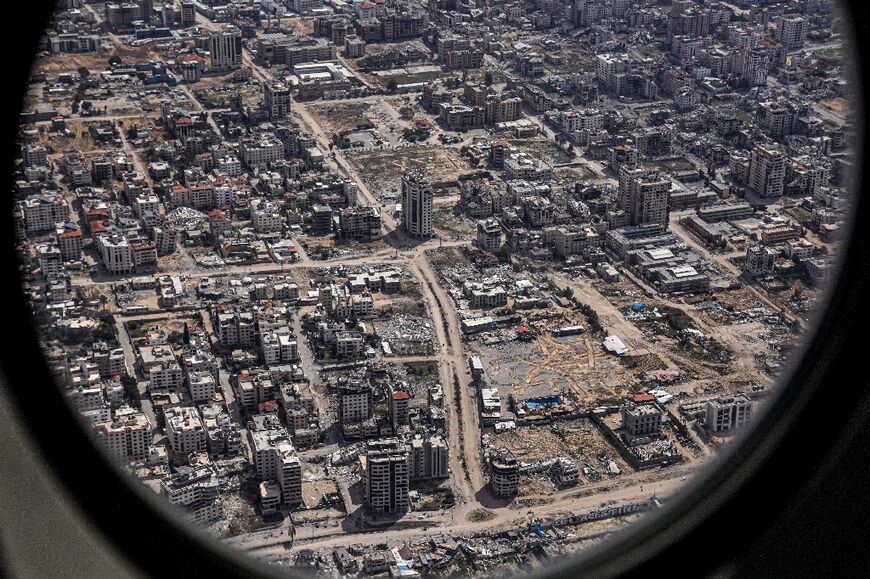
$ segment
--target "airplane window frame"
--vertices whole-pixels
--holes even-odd
[[[763,416],[731,451],[697,477],[700,482],[686,486],[685,496],[655,517],[650,517],[581,556],[547,566],[538,576],[592,575],[598,577],[630,577],[687,570],[686,552],[702,556],[702,567],[693,564],[691,575],[704,576],[735,563],[734,558],[745,556],[796,503],[810,495],[856,445],[868,445],[861,432],[870,421],[870,398],[865,379],[857,383],[849,377],[854,360],[861,360],[861,336],[867,326],[864,310],[870,274],[870,244],[865,229],[854,224],[869,222],[868,200],[862,198],[864,174],[854,177],[855,204],[851,227],[851,241],[843,248],[839,276],[828,290],[827,305],[819,309],[816,327],[810,333],[789,378]],[[302,570],[272,567],[209,539],[191,523],[180,519],[156,496],[126,474],[98,450],[68,406],[44,362],[17,274],[3,276],[6,327],[15,332],[15,347],[0,348],[0,381],[10,400],[18,424],[37,445],[48,466],[103,536],[137,568],[148,575],[217,575],[223,577],[272,577],[305,576]],[[54,7],[51,1],[28,6],[26,46],[20,44],[17,53],[32,54]],[[870,23],[870,7],[851,1],[840,3],[851,17],[853,54],[870,54],[870,40],[858,24]],[[7,267],[17,267],[12,213],[7,205],[2,245]],[[14,159],[18,114],[4,118],[7,159]],[[26,89],[31,62],[20,58],[12,65],[15,88]],[[856,58],[854,101],[863,104],[861,79],[866,65]],[[855,146],[856,160],[869,161],[862,139],[867,130],[867,117],[856,118],[862,129],[861,146]],[[837,412],[823,411],[836,404]]]

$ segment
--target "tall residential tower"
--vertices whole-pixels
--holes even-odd
[[[422,171],[418,169],[403,174],[401,187],[402,195],[402,224],[409,235],[416,238],[427,238],[433,236],[433,199],[434,195],[432,185],[425,177]]]

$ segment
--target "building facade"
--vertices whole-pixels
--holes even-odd
[[[401,184],[402,202],[402,224],[405,230],[411,237],[420,238],[433,237],[433,208],[434,192],[431,184],[420,170],[415,170],[403,175]]]

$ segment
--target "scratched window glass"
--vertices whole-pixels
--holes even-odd
[[[402,577],[528,572],[555,558],[583,553],[617,531],[672,504],[762,416],[822,304],[848,229],[855,129],[848,20],[830,0],[786,3],[600,0],[471,3],[433,0],[207,2],[139,0],[117,3],[60,2],[35,61],[21,126],[15,210],[23,277],[48,360],[72,408],[111,458],[216,538],[271,563],[336,576],[389,572]]]

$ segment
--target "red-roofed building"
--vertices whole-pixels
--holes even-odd
[[[97,209],[93,209],[86,211],[85,216],[85,220],[88,224],[94,221],[107,221],[111,218],[110,212],[108,208],[99,208]]]
[[[61,252],[63,261],[77,261],[81,258],[82,242],[82,233],[80,228],[75,223],[65,223],[63,224],[58,224],[56,228],[56,237],[58,246]]]
[[[410,425],[410,396],[408,392],[404,391],[396,391],[392,393],[390,401],[392,424],[394,431],[401,426]]]
[[[208,213],[210,230],[212,237],[216,240],[225,234],[231,227],[231,220],[219,209],[214,209]]]

